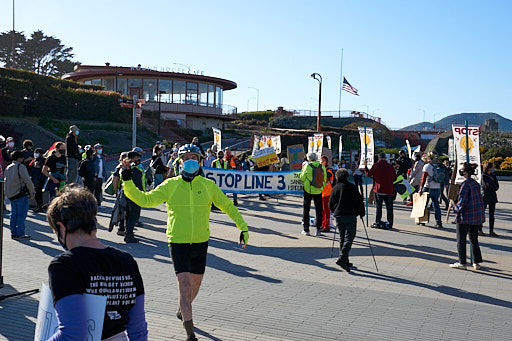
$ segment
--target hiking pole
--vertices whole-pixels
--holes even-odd
[[[364,221],[365,220],[361,217],[360,216],[361,222],[362,220],[363,225],[366,235],[369,245],[374,262],[377,272],[379,271],[377,265],[372,248],[367,232],[366,227]]]
[[[34,294],[40,291],[38,290],[40,289],[32,289],[34,290],[30,290],[22,292],[6,295],[4,295],[0,296],[0,301],[1,301],[7,298],[12,297],[23,295],[29,295]]]
[[[334,228],[333,241],[332,240],[331,254],[330,258],[332,258],[333,254],[333,250],[334,244],[336,237],[336,233],[337,223]],[[341,234],[340,237],[341,239]]]

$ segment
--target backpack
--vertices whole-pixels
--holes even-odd
[[[435,166],[434,164],[433,174],[432,179],[433,177],[433,181],[438,183],[443,184],[445,180],[446,174],[445,168],[444,165],[440,164],[436,164]]]
[[[86,177],[87,175],[87,168],[89,161],[88,159],[85,159],[81,161],[80,162],[78,170],[78,173],[80,177]]]
[[[311,166],[313,171],[312,176],[311,185],[317,188],[323,188],[324,182],[324,174],[323,169],[321,163],[320,165],[316,167],[312,164],[309,165]]]

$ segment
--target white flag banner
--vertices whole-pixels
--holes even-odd
[[[457,165],[455,183],[460,185],[465,179],[459,173],[464,163],[466,162],[469,154],[469,162],[480,165],[479,135],[479,126],[468,126],[466,137],[466,127],[463,125],[452,125],[452,129],[454,138],[455,152]],[[478,166],[474,173],[476,174],[472,176],[479,184],[481,181],[481,170]]]
[[[406,143],[408,152],[408,156],[411,160],[412,158],[412,152],[409,140],[407,139],[406,138]]]
[[[339,140],[339,160],[341,160],[342,156],[342,149],[343,151],[342,144],[342,135],[340,135]]]
[[[217,151],[221,151],[222,150],[221,137],[221,130],[216,128],[212,127],[214,138],[214,145],[216,145],[217,149]]]
[[[323,145],[323,139],[324,135],[321,133],[317,133],[312,137],[314,137],[314,141],[313,152],[317,154],[318,159],[319,161],[322,155]]]
[[[365,167],[364,163],[365,157],[365,153],[366,155],[367,167],[370,168],[374,165],[374,146],[373,129],[370,127],[358,127],[360,136],[361,144],[361,148],[360,169]]]
[[[281,152],[281,139],[280,135],[276,135],[278,136],[271,136],[272,145],[274,148],[277,154],[280,154]]]
[[[331,137],[330,136],[326,136],[328,148],[330,150],[332,150],[331,139]]]
[[[309,138],[308,136],[308,154],[313,152],[314,148],[313,150],[314,144],[314,136],[310,136]]]

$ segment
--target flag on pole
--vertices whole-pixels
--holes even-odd
[[[342,135],[340,135],[339,140],[339,157],[340,161],[342,157],[342,149],[343,151],[342,144]]]
[[[344,76],[343,81],[342,91],[343,90],[344,90],[354,95],[358,95],[358,90],[352,86],[350,84],[346,79]]]

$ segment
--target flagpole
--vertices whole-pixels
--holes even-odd
[[[368,199],[367,180],[367,175],[365,170],[365,191],[366,201],[365,199],[366,205],[366,224],[368,227]],[[364,125],[364,137],[365,153],[364,158],[365,156],[365,164],[367,164],[367,144],[366,139],[367,135],[366,130],[366,125]],[[364,167],[367,168],[367,166]]]
[[[342,69],[343,57],[343,47],[341,50],[341,55],[340,72],[340,86],[339,103],[339,118],[341,118],[341,99],[343,83]]]

